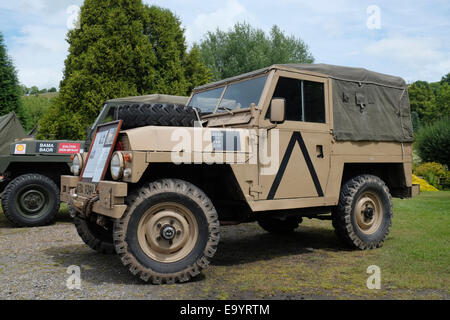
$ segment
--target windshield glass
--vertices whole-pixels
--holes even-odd
[[[218,103],[224,89],[224,87],[223,87],[215,89],[199,93],[194,95],[189,105],[190,106],[196,107],[200,109],[202,114],[203,113],[213,113]]]
[[[221,101],[220,99],[223,93],[224,87],[222,87],[194,94],[189,105],[190,106],[199,108],[202,114],[213,113],[220,100],[218,111],[216,112],[223,112],[227,110],[236,110],[242,108],[249,108],[251,103],[258,104],[268,76],[264,76],[229,85],[224,89],[226,90]]]
[[[105,104],[104,107],[98,116],[91,128],[94,129],[95,129],[96,126],[103,123],[110,122],[114,120],[114,116],[115,108],[116,107]]]
[[[226,90],[225,94],[219,105],[219,112],[223,112],[223,109],[233,110],[237,109],[246,108],[250,107],[250,104],[254,103],[257,105],[261,96],[267,77],[262,77],[253,79],[229,85]]]

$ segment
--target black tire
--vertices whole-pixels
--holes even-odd
[[[265,217],[257,220],[258,223],[261,228],[270,233],[283,234],[292,232],[297,229],[302,220],[301,218],[288,218],[283,220],[270,217]]]
[[[100,253],[105,254],[115,254],[115,249],[113,241],[113,235],[112,224],[110,229],[105,228],[97,224],[97,223],[75,215],[74,219],[74,223],[77,231],[82,240],[92,249]]]
[[[60,205],[59,190],[54,181],[47,177],[39,174],[26,174],[16,178],[9,183],[2,196],[2,206],[6,217],[17,227],[32,227],[48,225],[53,221],[59,209]]]
[[[175,179],[164,179],[145,185],[130,195],[126,200],[128,207],[122,218],[115,221],[113,234],[116,251],[119,255],[123,264],[129,268],[130,272],[145,281],[150,281],[155,284],[181,282],[185,282],[198,275],[202,270],[208,266],[217,249],[219,238],[219,225],[217,213],[211,201],[200,189],[188,182]],[[165,230],[169,228],[173,226],[172,238],[163,239]],[[178,251],[171,252],[172,244],[175,248],[179,247]],[[186,224],[184,228],[179,228],[184,220]],[[179,239],[188,239],[185,243]]]
[[[130,105],[123,105],[118,107],[117,114],[117,118],[123,121],[122,128],[127,129],[148,126],[168,126],[189,127],[193,127],[197,117],[194,109],[183,105],[171,104],[134,104]]]
[[[339,202],[337,207],[332,213],[332,221],[337,235],[349,246],[363,250],[377,248],[382,246],[388,234],[392,224],[393,210],[392,199],[387,186],[380,178],[372,175],[361,175],[351,179],[342,186]]]

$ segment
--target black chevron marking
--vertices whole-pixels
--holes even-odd
[[[268,195],[267,200],[273,200],[283,177],[291,156],[296,143],[296,141],[299,145],[306,163],[314,184],[319,198],[324,196],[322,188],[313,164],[310,157],[302,136],[300,132],[294,132],[292,135],[276,176],[270,190]]]

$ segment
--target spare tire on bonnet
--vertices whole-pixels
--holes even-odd
[[[128,129],[146,126],[168,126],[193,127],[196,120],[197,122],[197,116],[194,108],[176,104],[160,104],[157,103],[153,104],[129,104],[118,106],[116,116],[118,120],[123,120],[122,129]]]

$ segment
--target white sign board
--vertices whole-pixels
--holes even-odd
[[[109,164],[108,162],[113,151],[113,147],[115,143],[120,129],[121,121],[98,126],[97,131],[88,156],[86,164],[81,177],[83,181],[87,181],[97,183],[102,180]]]

